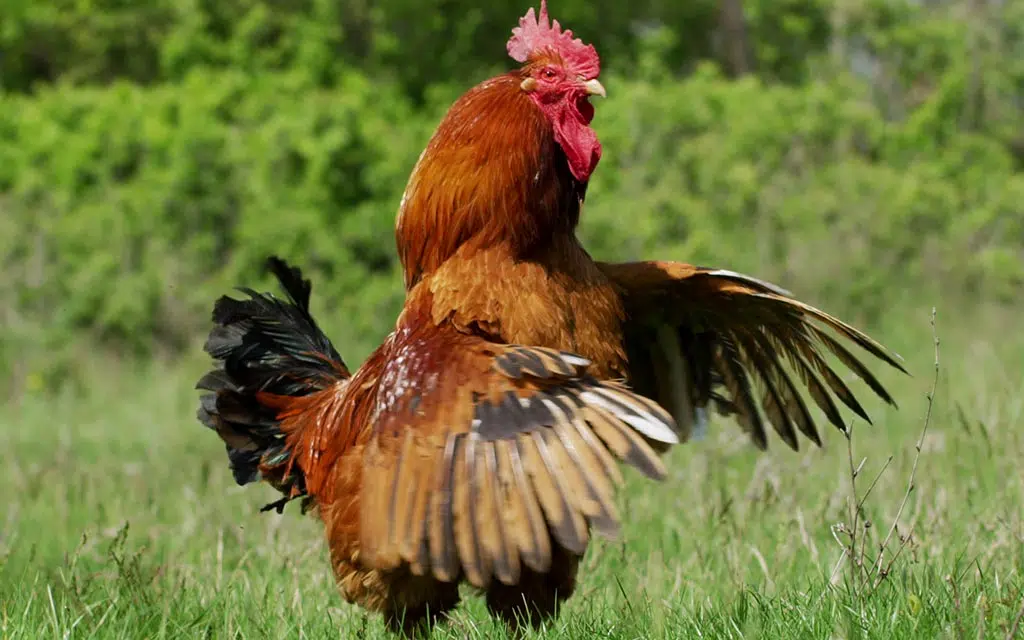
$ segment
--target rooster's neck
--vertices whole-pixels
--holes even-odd
[[[572,176],[565,154],[555,139],[551,123],[532,100],[519,89],[521,78],[514,72],[480,83],[456,101],[440,124],[414,168],[400,206],[396,228],[396,239],[408,289],[466,247],[482,250],[505,244],[515,258],[527,259],[544,251],[555,239],[573,236],[587,185]]]

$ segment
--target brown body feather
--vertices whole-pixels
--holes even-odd
[[[215,316],[226,342],[208,348],[225,365],[209,377],[201,418],[221,435],[248,482],[254,464],[290,498],[305,495],[323,519],[335,575],[345,599],[386,615],[392,628],[407,630],[456,606],[460,580],[485,591],[490,610],[511,623],[526,614],[539,623],[574,591],[578,563],[594,531],[616,536],[620,523],[614,491],[621,483],[620,461],[657,480],[666,474],[659,453],[689,436],[708,408],[734,416],[759,448],[767,445],[765,421],[795,450],[798,433],[821,443],[801,385],[832,423],[845,429],[836,400],[866,418],[863,408],[822,355],[831,352],[885,400],[892,401],[878,380],[825,329],[899,368],[899,364],[869,337],[768,284],[742,275],[676,263],[596,264],[574,236],[587,186],[572,175],[547,119],[520,89],[522,70],[484,82],[454,103],[415,167],[402,202],[395,230],[407,288],[406,304],[393,333],[351,377],[312,321],[284,321],[308,313],[308,282],[290,311],[258,300],[242,314]],[[286,385],[294,361],[315,362],[328,361],[310,380]],[[245,385],[247,360],[259,357],[265,371],[256,383]],[[302,352],[284,326],[309,338],[322,345]],[[249,412],[226,413],[238,404]]]
[[[663,478],[666,470],[647,437],[675,440],[671,415],[615,382],[601,382],[592,363],[554,348],[522,347],[494,341],[447,321],[436,323],[432,317],[437,302],[427,279],[411,291],[396,330],[351,379],[294,402],[281,413],[281,426],[325,526],[335,574],[345,599],[386,614],[393,624],[448,610],[459,599],[453,585],[462,579],[487,592],[492,609],[511,623],[524,614],[551,615],[558,601],[572,594],[578,560],[588,545],[591,528],[614,536],[620,525],[613,489],[622,482],[615,460],[626,462],[652,478]]]

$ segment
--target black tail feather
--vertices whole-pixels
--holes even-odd
[[[267,506],[280,512],[287,501],[307,494],[301,469],[293,465],[277,418],[278,410],[260,401],[259,394],[298,397],[317,392],[348,378],[350,374],[339,354],[309,313],[311,282],[302,277],[301,271],[276,257],[270,257],[266,266],[275,276],[287,296],[287,301],[246,288],[239,289],[250,297],[244,301],[224,296],[215,303],[212,328],[203,349],[217,361],[216,367],[201,378],[195,388],[212,392],[201,396],[197,417],[203,424],[217,432],[224,442],[235,479],[241,485],[265,479],[284,494],[286,498]]]

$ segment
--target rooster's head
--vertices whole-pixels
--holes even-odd
[[[523,64],[521,89],[528,94],[552,124],[556,138],[566,155],[573,175],[582,182],[586,182],[601,157],[601,146],[594,131],[589,126],[595,111],[588,99],[593,95],[605,96],[605,89],[599,81],[600,63],[598,55],[593,45],[584,45],[580,39],[574,38],[571,30],[562,30],[557,20],[550,21],[545,0],[541,0],[540,13],[536,16],[532,7],[520,21],[507,45],[509,56]]]

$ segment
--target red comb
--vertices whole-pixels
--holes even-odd
[[[600,69],[599,58],[593,45],[585,45],[579,38],[574,39],[572,31],[567,29],[563,32],[557,20],[549,21],[546,0],[541,0],[539,16],[535,16],[534,9],[530,8],[524,17],[520,19],[518,27],[512,29],[513,34],[507,44],[508,54],[516,61],[524,63],[536,52],[546,49],[552,50],[560,55],[563,61],[572,71],[589,79],[598,77]]]

